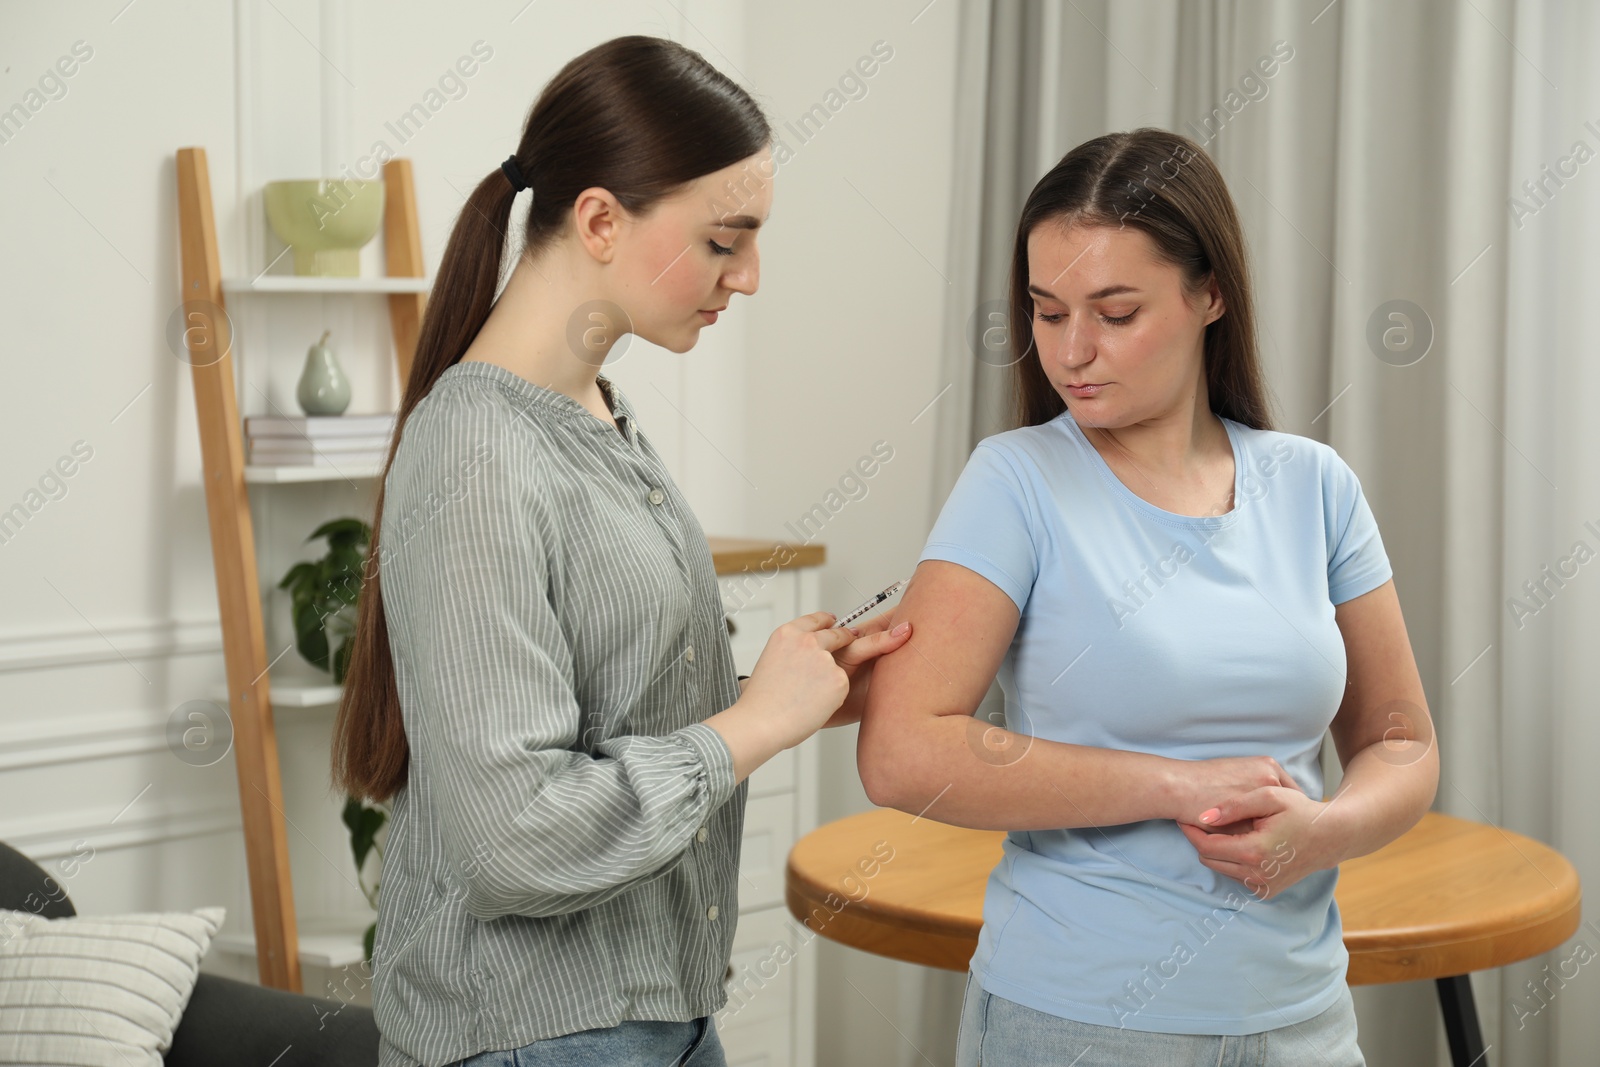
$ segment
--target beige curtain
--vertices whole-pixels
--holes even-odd
[[[1592,54],[1600,44],[1598,6],[1549,0],[1308,0],[1072,0],[1066,3],[964,0],[955,121],[960,130],[949,275],[957,294],[947,311],[943,365],[954,403],[940,404],[935,501],[942,501],[976,440],[1007,427],[1005,372],[976,357],[971,339],[985,302],[1002,298],[1016,217],[1032,183],[1069,148],[1104,131],[1159,125],[1201,141],[1227,177],[1252,249],[1264,357],[1279,429],[1331,443],[1360,475],[1383,534],[1439,734],[1444,771],[1435,808],[1545,840],[1571,858],[1588,885],[1600,884],[1600,772],[1600,654],[1600,450],[1587,408],[1600,393],[1589,310],[1600,274],[1595,218],[1600,202],[1600,92]],[[1600,924],[1589,925],[1547,956],[1472,976],[1490,1062],[1521,1067],[1592,1066],[1600,1048]],[[1372,1067],[1449,1063],[1432,982],[1355,989],[1363,1049]],[[924,1049],[952,1049],[961,977],[928,973],[923,982]],[[1394,352],[1370,341],[1397,307],[1412,323],[1412,348]],[[1270,78],[1256,64],[1267,56],[1280,59]],[[1329,745],[1330,789],[1338,775]]]

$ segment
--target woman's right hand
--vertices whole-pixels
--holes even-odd
[[[795,746],[818,731],[842,704],[849,692],[849,677],[833,658],[833,652],[850,644],[856,637],[847,629],[834,627],[837,618],[829,612],[816,612],[796,618],[774,630],[757,660],[740,700],[757,701],[780,731],[784,749]]]
[[[1175,820],[1200,826],[1199,815],[1224,801],[1263,787],[1273,786],[1300,789],[1299,785],[1272,756],[1249,756],[1245,757],[1227,757],[1199,760],[1175,760],[1177,812]],[[1225,828],[1207,827],[1214,832]]]

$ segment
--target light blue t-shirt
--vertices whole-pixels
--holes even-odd
[[[1037,738],[1187,759],[1266,754],[1275,757],[1310,797],[1324,797],[1319,746],[1345,691],[1346,657],[1333,606],[1382,585],[1392,573],[1376,524],[1356,476],[1331,447],[1302,436],[1254,429],[1224,418],[1235,457],[1235,508],[1224,514],[1196,518],[1168,512],[1140,498],[1119,480],[1067,411],[1048,423],[989,436],[975,448],[918,558],[953,561],[991,580],[1017,604],[1022,618],[999,672],[1008,729]],[[1174,821],[1150,820],[1096,828],[1011,831],[985,889],[984,922],[971,969],[985,990],[1035,1009],[1080,1022],[1168,1033],[1245,1034],[1305,1021],[1332,1005],[1341,993],[1348,961],[1334,891],[1338,869],[1322,870],[1259,901],[1243,883],[1205,867]]]

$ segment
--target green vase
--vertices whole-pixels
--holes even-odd
[[[324,332],[320,340],[309,348],[297,389],[297,401],[306,415],[341,415],[348,407],[351,395],[350,384],[337,359],[334,350],[325,344],[332,330]]]

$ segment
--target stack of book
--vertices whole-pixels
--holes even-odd
[[[251,416],[245,418],[245,435],[249,451],[249,464],[259,466],[329,466],[338,467],[380,463],[386,460],[395,422],[395,414],[375,414],[326,416]]]

